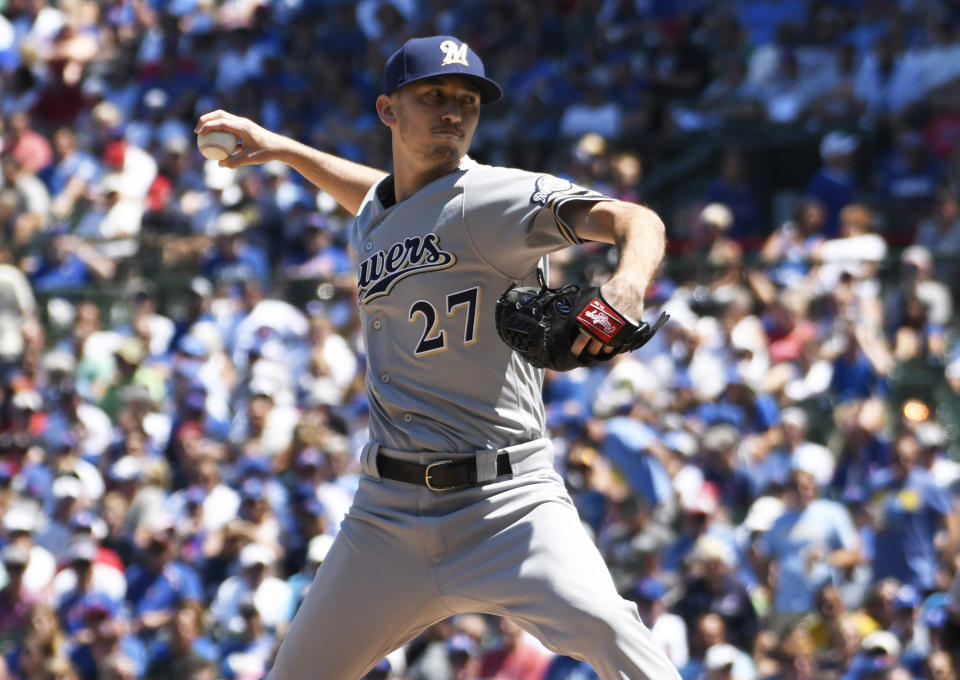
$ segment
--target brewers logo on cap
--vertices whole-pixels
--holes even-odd
[[[443,66],[454,64],[460,64],[464,66],[469,66],[467,59],[467,53],[468,47],[467,43],[463,43],[458,46],[454,40],[445,40],[440,45],[440,50],[446,55],[440,65]]]

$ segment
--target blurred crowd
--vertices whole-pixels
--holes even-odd
[[[960,270],[960,6],[946,0],[537,1],[337,0],[5,0],[0,12],[0,680],[261,679],[352,499],[368,415],[353,277],[354,257],[345,246],[350,216],[281,163],[230,171],[200,158],[191,133],[198,114],[220,107],[347,158],[387,168],[390,146],[372,107],[385,58],[409,36],[450,32],[468,41],[506,88],[506,102],[485,109],[475,145],[478,159],[553,172],[625,200],[657,201],[641,192],[647,150],[667,141],[801,126],[819,161],[800,186],[758,187],[750,154],[729,142],[713,161],[711,181],[683,210],[666,215],[671,254],[646,298],[650,314],[665,309],[672,319],[645,349],[596,368],[547,375],[544,396],[559,469],[623,596],[629,598],[686,680],[958,680],[960,676],[960,355],[954,309]],[[386,659],[367,677],[398,680],[588,680],[598,677],[584,663],[554,655],[510,621],[469,614],[444,621]],[[614,265],[611,248],[590,244],[551,257],[552,282],[601,281]]]

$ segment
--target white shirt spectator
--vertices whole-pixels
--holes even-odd
[[[324,338],[323,345],[320,349],[321,356],[329,371],[328,375],[314,375],[308,372],[302,378],[301,385],[310,397],[322,403],[340,405],[345,391],[352,382],[356,374],[357,364],[356,355],[343,337],[332,332]]]
[[[84,431],[84,435],[79,444],[83,457],[98,458],[112,442],[113,434],[113,426],[109,418],[99,407],[83,401],[77,408],[77,418]],[[65,427],[60,425],[64,416],[59,413],[54,413],[50,418],[58,420],[57,426]]]
[[[24,585],[29,592],[43,596],[52,582],[56,571],[56,562],[52,554],[40,545],[33,545],[29,552],[29,559],[23,578]],[[0,563],[0,588],[5,587],[8,582],[8,576],[2,563]]]
[[[0,264],[0,355],[10,358],[19,356],[22,351],[23,342],[22,335],[22,323],[23,319],[33,314],[36,307],[35,299],[30,285],[22,271],[11,265]]]
[[[687,643],[687,628],[682,618],[674,614],[666,612],[660,614],[650,629],[654,641],[658,643],[665,652],[672,663],[678,668],[682,668],[688,661],[689,655]]]
[[[221,528],[229,521],[236,518],[240,503],[240,496],[236,491],[222,483],[218,483],[205,497],[202,504],[203,527],[211,531]],[[165,508],[169,514],[180,519],[186,517],[186,498],[184,489],[171,494]]]
[[[220,585],[210,609],[215,620],[228,631],[238,634],[244,630],[244,623],[241,613],[241,605],[247,600],[251,598],[265,625],[272,630],[290,621],[293,608],[293,591],[286,582],[273,576],[265,576],[256,589],[252,589],[248,581],[240,574],[229,578]],[[270,552],[268,548],[255,544],[249,544],[241,553],[241,563],[245,552],[250,548],[262,549]]]

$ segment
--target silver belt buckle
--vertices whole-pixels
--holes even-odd
[[[446,459],[444,460],[436,461],[427,465],[425,472],[425,483],[428,489],[437,493],[447,492],[456,488],[455,486],[445,487],[435,487],[431,481],[431,472],[434,467],[455,463],[450,459]]]

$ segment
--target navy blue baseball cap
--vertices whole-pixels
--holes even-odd
[[[388,95],[403,85],[428,78],[446,75],[458,75],[469,79],[479,88],[481,96],[481,104],[493,103],[502,97],[502,89],[496,82],[486,76],[484,66],[479,56],[465,43],[454,37],[442,35],[423,38],[414,38],[409,40],[388,59],[384,71],[384,93]]]

